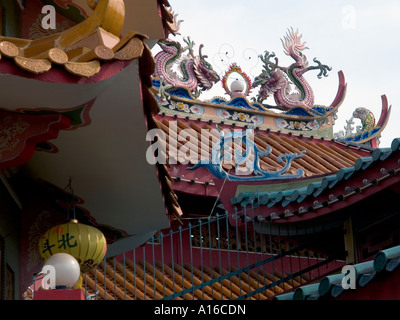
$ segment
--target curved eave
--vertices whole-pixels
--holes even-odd
[[[369,197],[378,192],[393,186],[400,181],[400,166],[398,157],[399,140],[395,139],[392,145],[392,151],[380,152],[375,153],[373,158],[361,158],[359,162],[364,164],[340,171],[340,176],[336,179],[332,179],[331,183],[326,184],[322,187],[318,188],[312,193],[303,198],[298,198],[291,201],[287,201],[290,197],[283,199],[278,203],[274,203],[269,209],[267,206],[260,206],[260,215],[269,222],[280,223],[290,223],[304,221],[320,217],[337,211],[352,205]]]
[[[115,61],[104,64],[98,74],[90,78],[84,78],[73,75],[60,68],[54,68],[43,74],[36,75],[21,69],[10,61],[1,60],[0,63],[0,86],[9,88],[0,93],[1,99],[0,109],[12,111],[18,111],[18,109],[64,109],[83,104],[95,98],[113,82],[113,78],[128,66],[133,61]]]
[[[149,146],[145,136],[151,125],[151,116],[159,111],[157,104],[149,89],[152,85],[151,76],[154,71],[154,59],[147,44],[147,36],[130,31],[120,40],[124,14],[123,0],[97,0],[93,14],[87,19],[62,33],[35,40],[29,40],[0,37],[0,85],[5,89],[0,94],[0,110],[19,115],[29,114],[38,119],[40,114],[50,114],[65,119],[62,115],[90,102],[90,108],[85,108],[82,112],[87,121],[71,130],[62,130],[53,143],[55,152],[31,151],[24,159],[24,170],[31,178],[41,180],[60,188],[71,178],[76,195],[83,199],[82,207],[91,220],[119,231],[127,237],[111,244],[108,249],[109,254],[118,254],[140,245],[158,230],[169,227],[169,214],[179,215],[180,209],[178,203],[168,204],[169,199],[177,199],[170,187],[170,182],[161,166],[150,166],[145,156]],[[160,21],[155,3],[148,8]],[[144,13],[142,17],[151,25],[152,21]],[[130,5],[138,9],[138,2],[130,1]],[[56,135],[49,135],[40,139],[54,139]],[[66,125],[62,129],[72,129]]]
[[[56,66],[43,73],[37,74],[28,71],[21,68],[11,60],[2,59],[0,62],[0,75],[10,75],[46,82],[69,84],[87,84],[100,82],[108,79],[124,69],[134,60],[122,61],[115,60],[103,63],[100,65],[99,72],[90,77],[85,77],[73,74],[74,73],[69,72],[63,68]]]

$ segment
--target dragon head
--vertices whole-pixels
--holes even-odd
[[[263,72],[262,74],[256,77],[252,85],[254,88],[258,86],[260,86],[260,90],[258,94],[260,100],[265,100],[276,92],[280,86],[279,87],[280,79],[279,75],[277,72],[271,73],[267,72]]]
[[[368,109],[362,107],[358,107],[353,113],[353,117],[361,120],[362,121],[366,120],[367,116],[371,113]]]
[[[202,90],[207,90],[211,89],[213,85],[219,81],[220,81],[220,77],[217,72],[213,69],[212,65],[205,60],[208,56],[202,54],[203,45],[200,45],[199,50],[199,56],[195,57],[195,61],[194,70],[200,86]]]
[[[353,117],[361,120],[363,130],[371,130],[374,126],[375,128],[375,117],[373,113],[369,110],[365,108],[361,107],[360,107],[356,109],[353,114]]]
[[[261,61],[264,62],[264,68],[261,74],[255,78],[252,84],[253,88],[260,86],[260,90],[258,96],[260,102],[266,99],[270,96],[274,94],[281,86],[281,82],[283,75],[282,71],[278,68],[278,59],[276,58],[274,53],[270,53],[266,51],[264,56],[260,55]],[[275,62],[271,62],[271,58],[275,58]]]

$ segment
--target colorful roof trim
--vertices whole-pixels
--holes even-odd
[[[386,95],[382,95],[382,108],[380,118],[378,122],[376,123],[374,114],[369,110],[365,108],[357,108],[353,114],[353,117],[347,121],[346,134],[342,131],[334,135],[339,139],[346,141],[353,142],[360,144],[370,143],[373,148],[378,148],[377,138],[379,139],[383,131],[386,127],[388,123],[390,116],[392,107],[389,104]],[[354,133],[352,132],[353,118],[361,119],[362,128],[358,132]]]
[[[344,77],[340,77],[343,89],[340,93],[341,97],[334,102],[331,106],[327,107],[316,105],[309,109],[306,109],[302,107],[296,107],[288,111],[281,113],[276,113],[259,102],[251,102],[245,97],[237,97],[228,100],[222,97],[215,97],[207,101],[199,101],[188,88],[182,87],[175,87],[177,86],[170,87],[163,81],[156,77],[157,78],[153,78],[154,93],[159,93],[160,87],[166,87],[165,91],[167,94],[167,100],[161,97],[162,101],[168,100],[171,105],[175,101],[179,101],[187,103],[198,104],[208,106],[212,106],[216,108],[223,107],[231,107],[247,109],[254,111],[262,112],[262,114],[268,114],[269,116],[280,117],[284,117],[288,119],[298,119],[303,120],[303,118],[308,120],[326,117],[337,111],[343,101],[343,96],[345,95],[345,91]]]
[[[319,180],[311,182],[304,181],[304,185],[297,188],[286,188],[282,186],[281,190],[266,192],[241,192],[237,188],[237,194],[231,200],[232,205],[246,206],[251,203],[256,204],[260,206],[260,214],[259,221],[292,222],[299,220],[306,220],[310,213],[314,217],[331,212],[338,206],[349,205],[354,196],[354,202],[376,192],[382,188],[389,186],[398,181],[398,174],[400,171],[400,165],[397,157],[399,153],[400,139],[393,140],[391,148],[377,149],[373,150],[370,156],[357,159],[354,166],[343,168],[333,174],[319,178]],[[367,179],[364,173],[367,171],[370,173]],[[261,186],[253,186],[254,191]],[[346,205],[343,200],[347,200]]]

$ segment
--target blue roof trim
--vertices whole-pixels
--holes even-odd
[[[370,131],[363,132],[355,136],[352,136],[345,139],[345,141],[351,141],[356,142],[361,141],[373,136],[374,135],[379,132],[382,128],[380,127],[376,128],[375,128]]]
[[[334,107],[329,107],[317,106],[318,105],[314,106],[309,110],[307,110],[303,107],[295,107],[288,111],[283,113],[283,114],[287,115],[291,115],[307,117],[314,116],[320,116],[325,114],[334,109],[332,108]]]
[[[392,272],[400,266],[400,245],[392,248],[380,251],[375,257],[374,260],[353,265],[356,270],[356,277],[358,286],[363,287],[367,286],[375,277],[379,272]],[[334,274],[325,277],[319,282],[303,286],[297,289],[293,292],[284,294],[282,300],[302,300],[313,300],[330,295],[333,298],[338,298],[342,293],[346,291],[342,286],[342,280],[345,274]],[[275,300],[281,300],[281,296],[277,296]]]
[[[218,97],[213,99],[212,98],[211,103],[216,104],[226,104],[226,100],[222,98],[218,98]]]
[[[187,99],[194,100],[190,93],[187,89],[183,88],[175,88],[173,89],[168,91],[168,94],[173,95],[177,97],[185,98]]]
[[[228,106],[239,107],[247,109],[251,109],[254,110],[254,107],[251,106],[247,100],[247,99],[240,97],[236,97],[238,98],[235,98],[227,104]],[[259,110],[263,110],[264,109],[260,109],[257,105],[257,109]]]

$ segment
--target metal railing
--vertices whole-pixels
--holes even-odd
[[[129,251],[119,256],[104,261],[84,277],[84,287],[85,295],[95,299],[139,300],[204,299],[220,300],[249,299],[268,299],[278,294],[293,290],[299,285],[303,285],[339,268],[344,265],[344,261],[335,260],[335,252],[327,255],[325,250],[320,250],[316,247],[318,239],[312,231],[308,234],[292,232],[287,232],[285,224],[275,229],[274,234],[259,234],[254,227],[254,206],[249,210],[244,209],[231,215],[218,215],[204,219],[186,220],[187,224],[163,231],[154,236],[143,246]],[[308,230],[314,229],[311,221]]]

